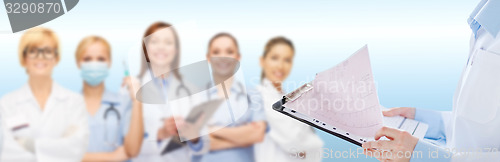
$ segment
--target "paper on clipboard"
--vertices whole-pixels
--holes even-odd
[[[387,109],[379,104],[371,71],[367,47],[365,46],[343,62],[332,68],[323,72],[319,73],[314,81],[305,84],[293,91],[287,94],[280,100],[273,104],[272,108],[278,112],[288,116],[334,136],[361,147],[363,142],[373,141],[375,132],[383,126],[389,127],[409,132],[414,136],[423,140],[429,125],[418,121],[399,116],[389,117],[382,117],[381,110]],[[363,105],[354,105],[355,101],[362,101]],[[383,141],[389,139],[382,137]]]
[[[311,87],[296,94],[292,94],[287,96],[290,100],[284,106],[315,119],[361,137],[369,138],[374,137],[375,133],[383,126],[383,119],[373,77],[367,46],[364,46],[346,60],[332,68],[317,74],[315,79],[312,83]]]

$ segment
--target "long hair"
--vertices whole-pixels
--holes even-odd
[[[171,64],[171,68],[173,71],[174,76],[181,80],[181,76],[178,70],[178,69],[180,62],[180,44],[179,40],[178,35],[175,29],[171,24],[163,22],[156,22],[149,26],[146,31],[143,37],[144,38],[145,38],[157,31],[161,29],[169,28],[173,31],[176,49],[176,54],[175,54],[173,62]],[[142,43],[142,54],[141,69],[138,78],[142,78],[145,74],[148,69],[147,64],[147,62],[150,62],[147,51],[145,42],[143,40]]]
[[[272,38],[268,41],[265,47],[264,52],[262,56],[262,58],[266,58],[266,57],[273,47],[279,44],[284,44],[288,46],[293,50],[291,51],[295,51],[293,43],[288,39],[284,37],[280,36]],[[263,72],[262,70],[261,76],[261,80],[265,78],[264,70]]]

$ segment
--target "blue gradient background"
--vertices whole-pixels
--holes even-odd
[[[362,46],[368,44],[379,96],[381,104],[387,107],[406,106],[439,110],[451,110],[453,93],[468,55],[470,32],[466,19],[479,1],[475,0],[457,1],[447,0],[403,1],[399,0],[355,1],[342,0],[336,1],[257,1],[237,2],[216,0],[208,1],[157,1],[145,0],[141,1],[121,0],[91,1],[83,0],[71,11],[63,16],[43,25],[56,31],[60,37],[62,48],[62,60],[56,68],[53,77],[61,85],[75,91],[80,91],[82,86],[74,56],[77,44],[83,37],[93,34],[101,35],[109,40],[112,46],[113,62],[110,76],[106,81],[107,88],[115,91],[119,89],[124,71],[122,60],[135,57],[139,54],[138,49],[143,32],[152,23],[159,20],[173,23],[178,28],[181,40],[182,51],[181,64],[185,65],[204,59],[208,40],[217,32],[226,31],[235,35],[239,42],[242,55],[242,65],[248,84],[257,85],[260,75],[259,58],[268,39],[280,35],[290,38],[296,46],[296,55],[293,70],[285,85],[289,91],[302,83],[312,80],[316,73],[333,66],[346,58]],[[22,32],[9,35],[10,27],[6,14],[1,14],[0,19],[0,75],[2,79],[0,90],[0,96],[17,89],[26,83],[27,77],[18,60],[17,47]],[[354,145],[319,131],[317,132],[325,142],[325,147],[337,151],[356,149]],[[358,159],[338,159],[334,157],[323,161],[375,161],[362,156]],[[138,59],[130,62],[132,74],[137,73]],[[5,13],[5,9],[1,8],[0,13]]]

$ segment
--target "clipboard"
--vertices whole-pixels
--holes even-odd
[[[317,119],[315,119],[306,115],[284,106],[288,101],[297,99],[303,93],[307,92],[312,87],[311,83],[307,83],[295,90],[287,94],[280,100],[273,104],[272,107],[274,110],[315,128],[337,137],[353,144],[360,147],[362,146],[362,143],[372,140],[365,137],[361,137],[339,129],[334,126],[328,124]],[[393,117],[384,117],[384,121],[391,121],[387,123],[384,122],[384,126],[402,130],[409,132],[412,135],[420,139],[423,139],[428,129],[428,124],[424,123],[411,119],[406,118],[404,117],[397,116]],[[388,109],[383,107],[382,107],[382,109]]]
[[[360,138],[360,142],[352,138],[350,138],[350,134],[347,132],[340,132],[336,127],[332,127],[328,130],[327,124],[316,119],[306,117],[306,115],[301,114],[295,110],[289,109],[284,106],[285,102],[286,104],[288,99],[285,95],[283,98],[272,105],[272,107],[274,110],[279,112],[290,117],[308,125],[313,127],[344,140],[360,147],[362,146],[362,142],[366,142],[366,140]]]
[[[197,120],[202,120],[201,123],[205,124],[216,111],[224,101],[223,99],[214,99],[202,103],[196,106],[192,109],[188,115],[185,120],[190,123],[195,123],[199,121]],[[181,141],[181,137],[177,136],[173,136],[165,148],[162,150],[161,155],[163,155],[181,148],[187,145],[185,141],[187,140],[185,140]],[[204,118],[200,119],[199,118],[204,114]]]
[[[181,142],[180,138],[179,136],[175,136],[171,138],[171,139],[165,148],[161,153],[161,155],[164,155],[170,152],[174,151],[183,147],[187,145],[186,142]]]
[[[407,131],[415,136],[420,135],[422,139],[428,129],[424,125],[417,121],[400,117],[383,117],[381,110],[382,106],[380,105],[375,85],[367,46],[366,45],[353,54],[347,59],[327,70],[317,73],[314,80],[301,86],[293,91],[283,96],[283,98],[272,105],[273,109],[283,114],[351,143],[360,147],[365,142],[375,140],[373,136],[377,130],[383,126],[390,127]],[[300,104],[295,104],[296,101],[305,96],[306,100],[318,97],[317,94],[324,95],[333,95],[328,99],[335,98],[342,99],[345,97],[354,100],[365,100],[368,105],[363,105],[362,109],[355,111],[345,110],[340,112],[341,115],[336,115],[334,119],[327,117],[328,113],[337,113],[332,111],[319,112],[303,114],[305,109],[310,108]],[[322,93],[321,90],[326,90],[319,85],[323,82],[328,86],[335,87],[339,81],[342,84],[347,82],[347,89],[335,90],[330,93]],[[366,84],[349,84],[349,82],[362,82]],[[349,120],[342,124],[334,120]],[[341,114],[354,114],[356,115],[347,117]],[[365,90],[357,92],[357,88],[365,88]],[[290,103],[289,108],[285,107],[286,103]],[[331,108],[335,106],[327,105],[325,107]],[[331,100],[324,100],[329,102]],[[327,83],[334,82],[331,84]]]

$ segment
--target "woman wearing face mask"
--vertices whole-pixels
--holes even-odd
[[[46,28],[37,27],[26,31],[21,38],[19,49],[19,57],[21,65],[25,68],[28,75],[28,83],[18,90],[8,94],[0,99],[0,107],[4,142],[1,155],[0,160],[5,162],[18,161],[57,162],[75,162],[80,161],[84,154],[88,141],[88,125],[84,99],[78,94],[68,91],[60,86],[52,80],[52,71],[61,58],[59,42],[57,37],[54,32]]]
[[[322,159],[318,156],[323,143],[319,137],[314,132],[312,128],[284,115],[280,114],[269,108],[265,110],[265,115],[269,125],[270,129],[265,138],[263,143],[259,144],[255,147],[257,162],[265,162],[284,161],[291,162],[295,161],[300,162],[318,162]],[[282,83],[288,76],[292,68],[295,50],[293,44],[289,39],[282,37],[275,37],[268,41],[265,47],[263,55],[260,59],[260,65],[263,70],[261,83],[257,88],[263,97],[264,105],[271,105],[282,98],[287,93],[283,90]]]
[[[208,126],[212,129],[209,136],[210,152],[204,155],[193,157],[197,161],[207,162],[216,161],[226,161],[231,162],[235,161],[244,162],[255,162],[253,145],[262,141],[264,137],[267,127],[264,117],[264,113],[261,96],[255,91],[246,91],[241,80],[233,75],[236,67],[241,57],[236,39],[231,35],[227,33],[220,33],[211,38],[209,44],[208,51],[206,56],[211,65],[212,69],[213,80],[217,83],[222,83],[208,90],[207,96],[209,99],[226,98],[226,102],[218,109],[212,117]]]
[[[145,129],[146,133],[143,145],[139,156],[132,160],[140,162],[152,162],[175,161],[184,162],[191,161],[191,155],[202,153],[208,151],[208,144],[202,144],[205,142],[197,139],[187,142],[187,144],[171,151],[165,152],[167,145],[173,142],[174,138],[179,139],[179,134],[177,126],[183,119],[179,116],[174,116],[172,109],[180,110],[183,115],[189,113],[190,108],[196,104],[197,100],[192,96],[191,92],[196,92],[196,88],[184,80],[178,70],[180,59],[180,47],[178,35],[174,27],[170,24],[163,22],[156,22],[148,27],[144,35],[142,46],[142,68],[139,75],[143,86],[148,83],[155,83],[154,90],[161,90],[166,96],[158,95],[166,98],[161,98],[162,101],[167,101],[169,97],[174,98],[180,95],[185,95],[190,96],[189,103],[183,103],[183,106],[175,107],[168,102],[165,104],[154,104],[143,101],[144,111]]]
[[[136,100],[134,88],[140,87],[138,81],[131,77],[125,77],[122,85],[128,87],[128,94],[117,94],[105,89],[104,80],[108,75],[108,71],[111,64],[111,49],[109,43],[101,37],[95,36],[90,36],[83,39],[78,46],[76,53],[76,59],[78,66],[81,70],[81,75],[84,81],[83,88],[83,93],[87,108],[90,134],[89,146],[85,155],[83,161],[95,162],[102,161],[124,161],[138,154],[141,146],[143,135],[142,110],[142,106],[140,102]]]

